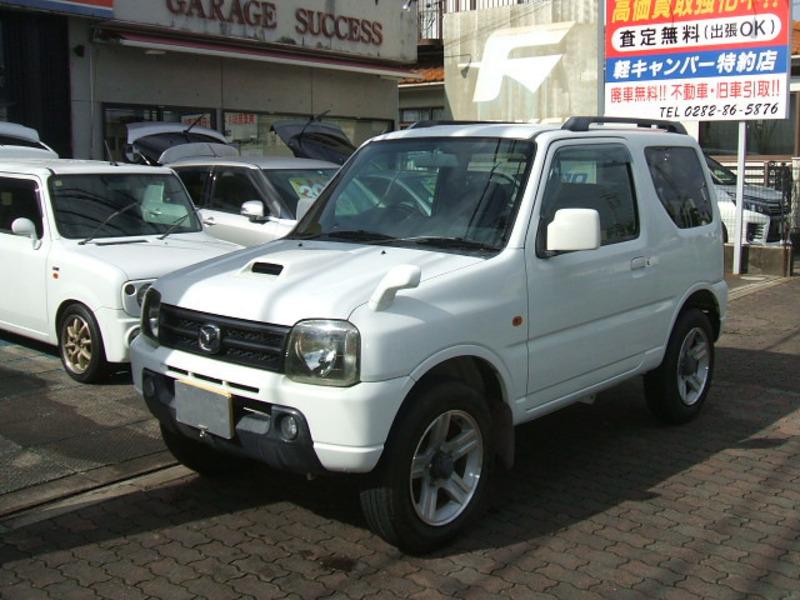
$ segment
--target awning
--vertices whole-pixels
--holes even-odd
[[[159,52],[174,52],[248,60],[287,65],[326,69],[373,75],[396,80],[420,77],[409,69],[372,65],[351,61],[332,59],[316,56],[301,56],[296,54],[273,52],[266,50],[183,39],[176,39],[124,32],[114,32],[102,31],[97,41],[112,43]]]

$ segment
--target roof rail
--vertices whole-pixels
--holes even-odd
[[[416,129],[436,126],[441,125],[481,125],[504,124],[520,124],[518,123],[497,121],[475,120],[420,120],[422,121],[417,121],[408,126],[407,129]]]
[[[687,134],[685,127],[679,122],[665,120],[622,117],[588,116],[576,116],[568,119],[562,127],[562,129],[579,132],[589,130],[592,124],[603,124],[607,123],[628,124],[634,125],[641,128],[654,129],[662,129],[668,132],[685,135]]]

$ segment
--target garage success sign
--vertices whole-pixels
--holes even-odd
[[[788,97],[791,29],[789,0],[607,0],[605,49],[606,53],[605,98],[605,115],[686,120],[724,120],[780,119],[788,117]]]

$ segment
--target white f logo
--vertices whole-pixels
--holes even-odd
[[[497,30],[487,38],[484,48],[483,60],[479,63],[459,64],[459,68],[470,67],[479,67],[480,71],[477,80],[473,98],[473,102],[478,102],[495,100],[499,96],[504,76],[508,76],[518,82],[534,94],[563,57],[563,52],[554,53],[562,49],[557,47],[564,39],[575,22],[557,23]],[[549,54],[517,58],[509,58],[512,52],[523,48],[532,48]]]

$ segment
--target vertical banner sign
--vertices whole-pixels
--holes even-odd
[[[787,118],[788,113],[791,24],[789,0],[606,0],[605,71],[605,115],[684,120],[738,120]]]

